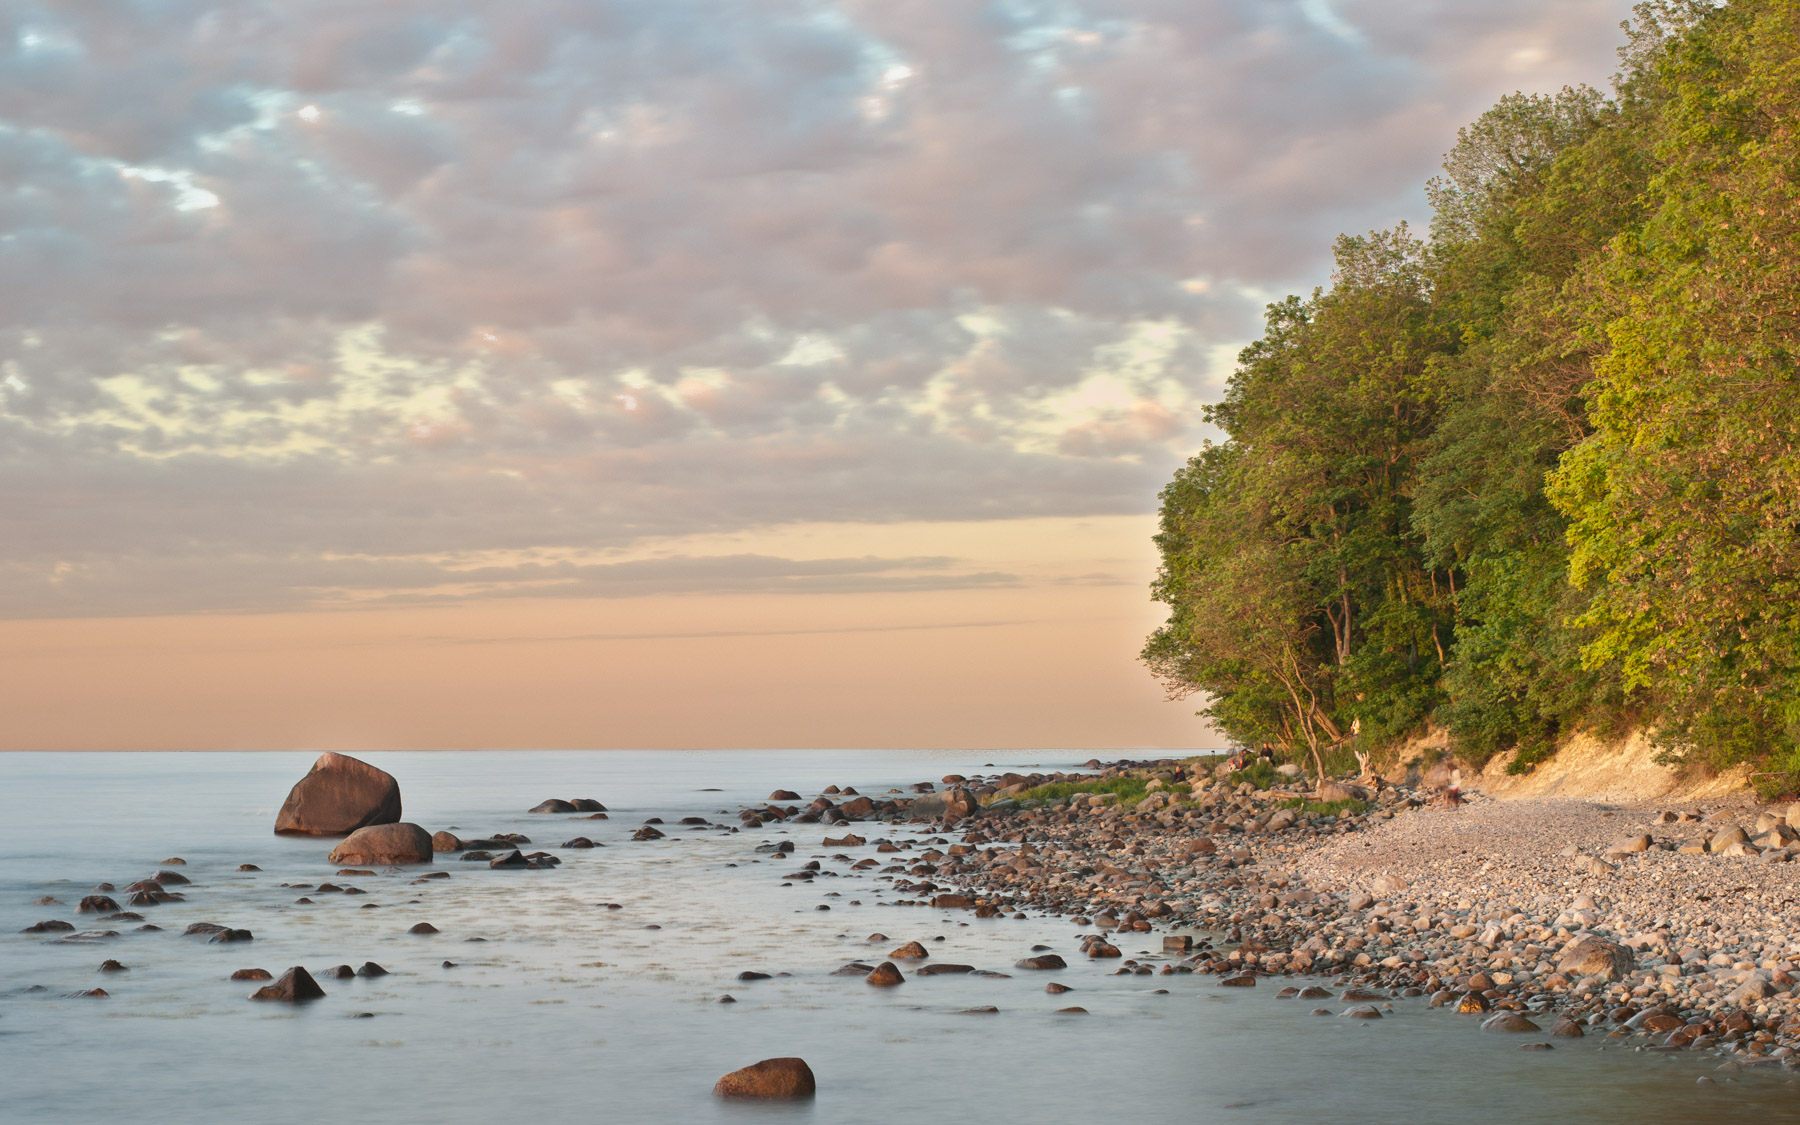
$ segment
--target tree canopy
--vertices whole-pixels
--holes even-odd
[[[1475,758],[1510,749],[1525,770],[1576,728],[1651,726],[1674,756],[1715,765],[1752,760],[1767,790],[1792,790],[1800,780],[1800,130],[1800,0],[1662,1],[1637,8],[1610,97],[1588,88],[1507,97],[1462,132],[1427,192],[1435,212],[1428,240],[1401,229],[1338,239],[1331,287],[1269,306],[1263,337],[1246,348],[1210,420],[1224,436],[1190,460],[1163,491],[1155,597],[1171,609],[1143,656],[1174,693],[1203,692],[1207,716],[1229,736],[1315,758],[1392,744],[1437,721]]]

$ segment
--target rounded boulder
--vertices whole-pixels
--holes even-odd
[[[816,1094],[816,1081],[810,1068],[800,1057],[766,1059],[732,1072],[719,1079],[713,1090],[714,1095],[721,1098],[774,1100],[811,1098]]]
[[[336,847],[328,857],[331,863],[354,865],[428,864],[433,862],[434,851],[431,834],[418,825],[403,822],[377,825],[358,829]]]

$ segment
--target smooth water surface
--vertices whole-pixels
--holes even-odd
[[[876,839],[926,841],[914,826],[857,824],[866,848],[821,848],[826,825],[690,831],[674,822],[690,814],[733,826],[738,808],[783,787],[810,797],[831,782],[877,796],[913,781],[995,768],[1073,768],[1088,752],[518,752],[362,754],[401,779],[406,819],[466,837],[516,831],[565,859],[556,871],[502,870],[438,857],[451,879],[413,884],[419,869],[340,879],[325,858],[334,841],[273,836],[275,808],[311,762],[310,754],[0,754],[0,1120],[22,1123],[104,1120],[482,1122],[848,1120],[1378,1122],[1781,1120],[1799,1117],[1800,1091],[1779,1069],[1695,1084],[1717,1060],[1600,1049],[1597,1037],[1538,1053],[1411,1000],[1377,1023],[1309,1016],[1310,1003],[1274,998],[1275,987],[1224,990],[1203,975],[1109,976],[1118,963],[1080,959],[1067,919],[976,919],[964,912],[882,905],[901,895],[831,856],[872,856]],[[75,903],[101,880],[122,888],[173,855],[186,859],[187,901],[139,910],[161,933],[73,914]],[[714,1102],[709,1089],[720,1074],[763,1057],[804,1056],[818,1075],[820,1096],[806,1105],[750,1106]],[[371,959],[394,972],[384,979],[322,980],[327,998],[299,1007],[248,1002],[253,985],[225,979],[235,968],[358,965]],[[886,991],[830,971],[918,939],[937,959],[1012,973],[1010,978],[916,975]],[[45,917],[122,933],[94,943],[60,944],[18,931]],[[524,813],[546,797],[596,797],[612,811],[605,822]],[[213,946],[180,933],[196,920],[252,929],[254,943]],[[1041,942],[1070,959],[1067,972],[1019,972],[1011,964]],[[281,883],[357,885],[366,895],[318,894],[309,906]],[[839,876],[784,887],[781,877],[814,857]],[[664,841],[630,842],[630,833],[649,816],[664,817]],[[1152,934],[1117,938],[1128,956],[1159,952]],[[756,843],[792,837],[794,857],[755,856]],[[608,845],[589,851],[555,847],[580,834]],[[108,956],[130,966],[124,974],[95,971]],[[418,920],[440,927],[436,937],[406,933]],[[788,975],[740,983],[744,969]],[[1076,991],[1046,995],[1049,978]],[[110,999],[73,998],[100,986]]]

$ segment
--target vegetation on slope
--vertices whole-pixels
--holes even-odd
[[[1196,454],[1163,491],[1156,597],[1171,609],[1143,656],[1174,693],[1203,692],[1216,726],[1246,745],[1270,740],[1319,767],[1353,748],[1383,748],[1436,720],[1475,758],[1515,749],[1514,768],[1529,768],[1574,729],[1653,725],[1675,758],[1713,766],[1756,761],[1765,790],[1792,790],[1800,780],[1800,454],[1800,0],[1667,0],[1638,6],[1611,97],[1585,88],[1507,97],[1461,134],[1428,192],[1435,211],[1429,239],[1402,229],[1339,239],[1331,287],[1269,306],[1264,337],[1247,348],[1211,420],[1226,437]]]

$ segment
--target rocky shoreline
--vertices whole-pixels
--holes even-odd
[[[1267,789],[1210,776],[1182,781],[1181,762],[1119,762],[1085,774],[1041,774],[944,780],[986,807],[965,817],[935,817],[962,838],[895,875],[899,887],[938,890],[933,905],[967,905],[980,914],[1039,913],[1066,917],[1082,928],[1087,957],[1120,957],[1119,973],[1204,973],[1241,988],[1292,976],[1334,975],[1346,1015],[1369,1017],[1407,999],[1481,1015],[1484,1029],[1568,1037],[1602,1035],[1645,1050],[1715,1051],[1728,1069],[1762,1065],[1800,1068],[1800,938],[1789,937],[1800,894],[1799,848],[1783,808],[1751,808],[1746,799],[1670,809],[1567,801],[1471,801],[1453,809],[1427,787],[1383,786],[1376,793],[1327,783],[1325,797],[1367,796],[1367,803],[1319,806],[1320,789],[1290,775]],[[1017,801],[1036,786],[1140,778],[1150,787],[1140,800],[1097,794]],[[1163,942],[1172,958],[1124,959],[1109,934],[1178,930]],[[1315,1000],[1330,992],[1289,988],[1282,993]],[[916,819],[897,807],[891,819]]]

